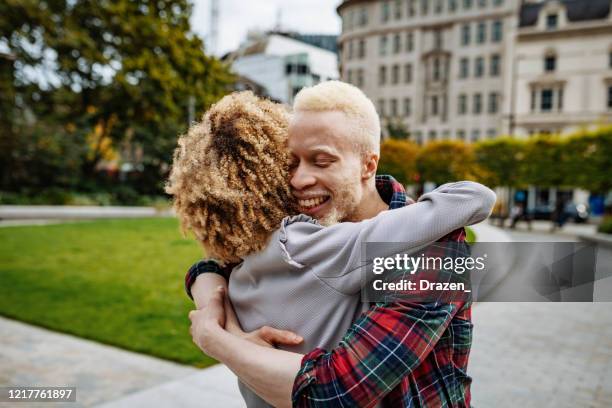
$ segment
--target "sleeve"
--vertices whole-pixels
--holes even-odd
[[[192,265],[189,269],[185,276],[185,290],[188,296],[193,300],[191,292],[191,288],[196,279],[200,274],[205,273],[215,273],[220,275],[225,278],[226,282],[229,278],[229,275],[232,269],[233,265],[222,267],[214,260],[200,260]]]
[[[496,199],[495,193],[479,183],[463,181],[443,185],[431,192],[423,195],[415,204],[384,212],[371,219],[356,223],[344,222],[325,228],[315,223],[300,222],[281,226],[281,244],[287,261],[298,266],[317,265],[317,270],[324,274],[318,276],[335,289],[346,294],[353,294],[361,288],[361,277],[359,273],[350,273],[371,261],[375,257],[391,256],[397,253],[415,251],[423,248],[459,228],[479,222],[488,217]],[[387,244],[373,247],[366,255],[362,257],[362,245],[367,242],[383,242]]]
[[[402,378],[419,366],[433,349],[457,312],[462,307],[459,303],[442,304],[438,303],[420,304],[404,303],[382,304],[373,306],[355,322],[339,346],[329,352],[322,349],[316,349],[304,356],[301,367],[295,379],[292,392],[293,407],[366,406],[382,398],[399,384]]]

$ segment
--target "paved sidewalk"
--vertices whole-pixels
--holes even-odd
[[[572,408],[577,407],[612,408],[612,311],[612,303],[480,303],[473,308],[474,339],[468,371],[473,378],[472,390],[474,407]]]
[[[183,378],[199,371],[192,367],[181,365],[72,336],[59,333],[0,317],[0,386],[75,386],[77,390],[77,403],[65,403],[66,407],[84,407],[111,400],[179,378]],[[39,403],[34,406],[48,407],[49,403]],[[0,407],[6,407],[10,404],[0,402]],[[63,406],[55,402],[52,406]],[[20,408],[27,406],[19,403]]]

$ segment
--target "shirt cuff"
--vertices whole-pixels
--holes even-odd
[[[216,261],[210,260],[201,260],[192,265],[189,269],[185,277],[185,290],[188,296],[193,300],[191,292],[191,288],[196,279],[200,274],[205,273],[215,273],[220,275],[225,278],[226,281],[229,280],[229,273],[231,270],[231,266],[226,267],[222,267],[218,265]]]
[[[292,407],[309,406],[306,400],[308,397],[304,393],[306,389],[312,382],[316,381],[316,377],[315,373],[317,360],[326,354],[325,350],[320,348],[316,348],[304,356],[301,361],[301,367],[295,378],[292,391]]]

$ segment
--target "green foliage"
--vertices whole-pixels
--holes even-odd
[[[87,222],[45,226],[0,228],[0,314],[16,319],[135,351],[187,364],[205,366],[214,363],[193,344],[189,335],[187,314],[194,306],[184,292],[182,277],[189,266],[203,255],[196,241],[181,238],[177,219],[142,219]]]
[[[605,216],[598,228],[599,232],[608,234],[612,234],[612,216]]]
[[[482,182],[490,187],[504,186],[511,187],[519,187],[524,181],[522,178],[522,170],[525,159],[525,143],[516,139],[509,137],[501,137],[496,139],[481,141],[475,145],[474,150],[475,163],[479,168],[478,177]]]
[[[379,174],[388,174],[392,175],[401,183],[405,185],[413,183],[417,180],[416,163],[416,159],[420,148],[415,144],[405,140],[387,139],[381,143],[381,157],[379,162],[378,171]]]
[[[422,148],[417,159],[417,168],[423,180],[441,184],[451,181],[470,179],[474,179],[474,156],[471,146],[460,141],[448,140],[442,141],[434,141],[429,143]]]
[[[566,149],[567,153],[566,160],[567,171],[566,172],[567,180],[569,184],[597,193],[606,193],[612,189],[612,127],[606,127],[594,132],[581,132],[569,137],[566,142]]]
[[[525,147],[525,157],[523,165],[524,177],[525,184],[535,185],[541,187],[555,187],[567,185],[567,152],[565,148],[565,142],[561,137],[554,135],[539,135],[531,137]]]
[[[47,166],[35,167],[28,173],[33,177],[15,179],[10,169],[31,166],[31,156],[39,160],[61,161],[66,150],[52,145],[67,145],[75,139],[75,168],[61,168],[62,163],[54,164],[58,170],[77,180],[95,182],[98,165],[114,155],[140,167],[139,176],[130,180],[130,184],[141,193],[159,193],[178,134],[186,130],[189,99],[194,98],[196,112],[201,112],[230,90],[233,77],[221,62],[204,54],[202,41],[190,31],[191,4],[186,0],[163,0],[152,2],[141,0],[99,1],[95,0],[55,1],[6,0],[0,3],[0,42],[8,45],[10,58],[0,56],[0,107],[17,106],[0,120],[1,139],[0,170],[4,176],[0,188],[14,190],[22,186],[38,187],[42,179],[44,185],[71,185],[74,181],[56,180]],[[36,145],[39,138],[31,127],[44,130],[53,141],[46,151]],[[44,75],[25,75],[37,70]]]

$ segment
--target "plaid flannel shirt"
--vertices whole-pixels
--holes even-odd
[[[383,407],[470,407],[470,379],[466,372],[472,337],[471,302],[433,303],[415,303],[403,302],[374,304],[355,321],[340,344],[334,349],[328,352],[322,349],[315,349],[303,357],[301,367],[295,379],[292,395],[293,407],[369,407],[378,404]],[[403,186],[389,176],[378,176],[376,181],[379,193],[392,210],[409,204]],[[465,241],[465,232],[460,228],[439,241]],[[440,247],[433,246],[427,249],[427,256],[442,256]]]
[[[378,405],[385,407],[470,407],[470,378],[466,373],[472,335],[471,306],[470,302],[436,303],[425,303],[396,302],[374,304],[355,321],[338,347],[328,352],[322,349],[315,349],[303,357],[301,367],[295,379],[292,395],[293,407],[368,407]],[[389,209],[400,208],[413,202],[406,196],[403,186],[390,176],[376,176],[376,187],[382,199],[389,204]],[[191,298],[190,287],[200,273],[211,272],[218,273],[227,278],[229,270],[223,270],[210,261],[201,261],[191,267],[185,278],[185,287]],[[465,232],[460,228],[439,241],[465,241]],[[428,252],[427,256],[440,256],[440,254]],[[427,251],[439,251],[435,246]]]

